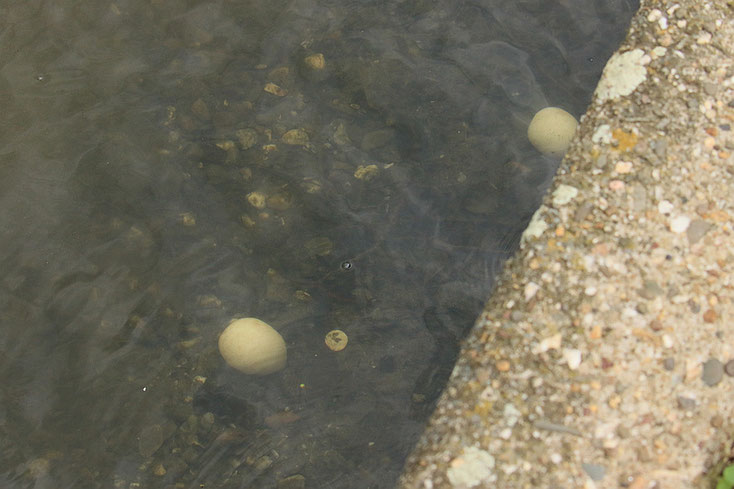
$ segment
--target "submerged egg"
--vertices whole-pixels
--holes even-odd
[[[576,130],[578,124],[575,118],[569,113],[562,109],[554,107],[546,107],[535,114],[528,128],[528,138],[533,146],[539,151],[545,154],[555,157],[562,157],[566,152]]]
[[[282,337],[276,330],[266,323],[256,318],[243,318],[232,321],[222,333],[219,338],[218,346],[222,356],[228,365],[244,373],[254,375],[265,375],[276,372],[284,368],[286,364],[286,345]]]

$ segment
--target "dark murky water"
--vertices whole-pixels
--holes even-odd
[[[583,0],[211,1],[177,0],[49,1],[31,0],[0,5],[0,381],[0,485],[5,488],[301,488],[390,488],[452,368],[459,342],[480,310],[503,259],[510,253],[558,163],[536,154],[524,132],[534,111],[551,104],[581,115],[606,60],[620,40],[635,6],[625,0]],[[256,316],[275,326],[287,341],[289,357],[286,370],[263,378],[247,377],[226,367],[216,349],[217,336],[230,318]],[[338,354],[325,348],[324,335],[337,328],[349,335],[349,346]],[[326,67],[314,70],[307,58],[321,52]]]

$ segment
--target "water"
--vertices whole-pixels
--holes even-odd
[[[253,487],[387,488],[392,486],[452,367],[460,341],[479,312],[502,262],[511,252],[558,164],[534,152],[524,134],[532,113],[547,105],[561,106],[578,116],[583,112],[605,61],[619,42],[636,5],[626,1],[327,1],[26,1],[0,5],[0,325],[0,485],[8,488]],[[278,328],[288,344],[288,368],[265,378],[247,377],[226,367],[216,349],[217,336],[230,318],[256,316]],[[347,332],[349,346],[338,354],[325,348],[324,335],[334,328]],[[307,55],[324,54],[324,70],[308,68]]]

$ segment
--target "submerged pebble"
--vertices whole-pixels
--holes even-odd
[[[316,70],[321,70],[325,68],[325,59],[323,53],[317,53],[307,56],[304,60],[305,64],[311,69]]]
[[[230,323],[220,336],[218,344],[221,355],[229,366],[247,374],[258,375],[266,375],[283,369],[286,364],[286,346],[282,337],[276,330],[266,323],[256,318],[241,318]]]
[[[565,154],[576,130],[578,124],[575,118],[569,113],[562,109],[555,107],[546,107],[535,114],[528,128],[528,138],[533,146],[542,153],[555,157],[560,157]]]

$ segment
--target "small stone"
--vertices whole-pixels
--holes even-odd
[[[582,467],[589,477],[594,481],[599,481],[603,479],[605,475],[605,467],[599,464],[585,463],[581,463]]]
[[[263,88],[265,92],[281,97],[287,95],[288,91],[279,86],[275,83],[269,82]]]
[[[647,205],[647,191],[642,185],[636,184],[631,189],[631,194],[633,201],[633,210],[636,212],[642,212],[646,209]]]
[[[471,446],[464,448],[462,454],[456,457],[449,462],[449,466],[446,472],[446,475],[451,486],[466,487],[474,487],[487,480],[492,478],[495,465],[495,459],[488,451]]]
[[[691,411],[696,407],[696,403],[695,399],[690,398],[683,396],[678,396],[677,401],[679,408],[687,411]]]
[[[582,360],[581,351],[577,349],[572,349],[568,348],[563,350],[563,357],[568,366],[572,371],[578,368]]]
[[[724,421],[722,416],[717,414],[712,417],[710,421],[710,425],[715,428],[719,428],[723,425],[723,421]]]
[[[655,140],[655,144],[653,148],[654,153],[661,159],[666,159],[667,155],[667,141],[663,139]]]
[[[286,211],[291,207],[292,203],[292,196],[287,193],[278,193],[267,198],[266,202],[268,207],[274,210],[279,211]]]
[[[631,172],[632,170],[632,166],[633,166],[631,162],[620,161],[615,164],[615,171],[620,174],[626,174]]]
[[[224,140],[216,143],[216,146],[225,151],[229,151],[233,149],[234,149],[235,145],[233,141],[229,140]]]
[[[555,207],[559,207],[564,205],[572,201],[578,194],[578,189],[572,186],[561,184],[555,189],[552,195],[552,202]]]
[[[591,212],[593,209],[593,204],[587,201],[581,204],[577,210],[574,215],[574,219],[579,222],[584,220]]]
[[[596,324],[591,329],[589,336],[590,339],[598,339],[602,337],[602,329],[600,325]]]
[[[208,294],[202,295],[197,297],[197,304],[203,307],[221,307],[222,303],[221,299],[220,299],[214,295]]]
[[[654,22],[659,20],[662,16],[662,12],[658,9],[652,9],[649,13],[646,19],[650,22]]]
[[[703,364],[692,359],[690,358],[685,360],[685,367],[684,382],[691,382],[702,375],[703,368]]]
[[[552,349],[556,349],[560,348],[562,341],[562,334],[560,333],[555,334],[555,335],[545,338],[537,345],[533,347],[532,352],[533,354],[537,354],[545,352]]]
[[[501,360],[496,363],[496,367],[498,371],[503,372],[509,371],[510,367],[510,362],[506,360]]]
[[[35,479],[43,477],[47,477],[50,467],[50,461],[45,458],[36,458],[28,463],[28,469],[31,476]]]
[[[377,176],[379,172],[379,168],[373,164],[368,165],[359,165],[357,169],[354,173],[355,178],[366,181],[370,180]]]
[[[620,488],[621,487],[626,488],[630,487],[631,483],[634,481],[634,477],[628,474],[621,474],[618,480]]]
[[[710,43],[713,37],[711,33],[704,30],[699,33],[696,39],[696,43],[700,45],[705,45]]]
[[[154,475],[158,476],[162,476],[166,474],[167,472],[165,468],[162,464],[158,463],[154,468],[153,471]]]
[[[188,212],[180,214],[181,220],[183,225],[188,227],[192,227],[196,225],[196,219],[194,215],[191,213]]]
[[[154,424],[143,429],[139,435],[138,442],[138,449],[140,454],[145,458],[150,458],[162,445],[166,438],[166,434],[165,434],[162,426],[158,424]]]
[[[626,185],[623,181],[614,179],[616,180],[612,180],[609,182],[609,186],[610,190],[616,191],[620,191],[624,189]]]
[[[668,214],[672,211],[674,207],[673,207],[672,203],[666,200],[664,200],[658,203],[658,212],[662,214]]]
[[[652,280],[645,280],[642,288],[638,290],[638,294],[644,298],[650,300],[658,296],[663,295],[664,291],[658,283]]]
[[[192,348],[198,344],[202,338],[198,337],[197,338],[193,338],[188,340],[183,340],[176,343],[176,347],[179,349],[184,350]]]
[[[290,77],[290,68],[286,66],[283,66],[275,68],[268,73],[268,79],[273,82],[278,83],[285,83]]]
[[[506,403],[503,409],[503,415],[506,420],[507,425],[510,427],[514,427],[517,423],[522,413],[511,403]]]
[[[671,357],[667,357],[663,362],[663,365],[664,369],[668,371],[672,371],[675,367],[675,359]]]
[[[625,438],[629,438],[632,434],[630,429],[627,427],[623,425],[619,425],[616,430],[617,436],[624,439]]]
[[[685,232],[688,228],[691,222],[690,218],[684,215],[680,215],[670,220],[670,230],[675,233],[681,233]]]
[[[526,229],[523,233],[521,238],[523,242],[529,241],[531,237],[532,238],[538,238],[548,229],[548,225],[543,219],[541,215],[540,210],[536,211]]]
[[[243,150],[246,150],[251,148],[257,144],[258,136],[257,132],[253,129],[241,129],[236,131],[235,134]]]
[[[305,145],[309,143],[309,137],[304,129],[299,128],[290,130],[283,134],[282,139],[285,144],[292,145]]]
[[[730,360],[725,364],[724,369],[725,373],[729,376],[734,376],[734,359]]]
[[[647,78],[647,72],[645,66],[650,61],[650,57],[646,55],[644,51],[640,49],[635,49],[624,53],[618,53],[612,56],[604,69],[604,72],[595,92],[596,95],[602,102],[629,95]]]
[[[705,384],[709,386],[713,386],[717,384],[721,381],[723,376],[724,368],[722,364],[718,359],[713,358],[706,361],[703,365],[703,369],[701,377]]]
[[[261,457],[255,461],[254,469],[259,472],[265,472],[268,468],[272,466],[273,462],[272,458],[266,455]]]
[[[215,421],[215,417],[213,413],[209,412],[208,412],[203,415],[202,416],[200,420],[200,426],[206,431],[207,431],[213,426]]]
[[[627,487],[630,489],[644,489],[648,487],[649,486],[649,482],[646,477],[645,477],[641,475],[637,476],[631,481]]]
[[[266,205],[266,197],[263,193],[257,192],[252,192],[247,195],[247,199],[250,204],[254,207],[258,209],[264,209]]]
[[[301,185],[304,190],[309,194],[316,194],[320,192],[322,188],[322,184],[318,180],[308,179],[304,179],[304,181]]]
[[[344,124],[340,122],[335,126],[333,134],[331,138],[333,142],[340,146],[348,145],[352,143],[348,133],[347,129]]]
[[[619,247],[625,250],[631,250],[635,248],[636,244],[635,240],[632,239],[628,237],[621,237],[618,241],[618,243]]]
[[[305,477],[299,474],[297,474],[285,478],[277,482],[277,489],[305,489],[306,483]]]
[[[617,395],[613,395],[615,396],[610,397],[607,403],[612,409],[617,409],[621,403],[621,397]]]
[[[708,232],[712,225],[705,221],[700,219],[696,219],[691,222],[689,227],[686,232],[690,245],[697,242]]]
[[[332,252],[334,247],[333,243],[329,238],[325,237],[315,237],[305,242],[304,245],[309,255],[314,256],[327,256]]]
[[[708,310],[704,312],[703,317],[704,322],[708,323],[712,323],[716,320],[717,316],[716,312],[712,309],[708,309]]]
[[[524,292],[524,297],[526,302],[532,299],[536,294],[540,288],[541,287],[537,284],[533,282],[529,282],[525,287]]]
[[[240,215],[240,220],[244,226],[249,227],[253,227],[257,224],[256,223],[252,218],[246,215]]]
[[[307,56],[304,60],[305,64],[312,70],[321,70],[325,68],[325,59],[323,53],[318,53]]]
[[[209,120],[211,116],[208,108],[206,103],[202,99],[198,99],[191,105],[191,110],[195,115],[201,119],[205,120]]]

